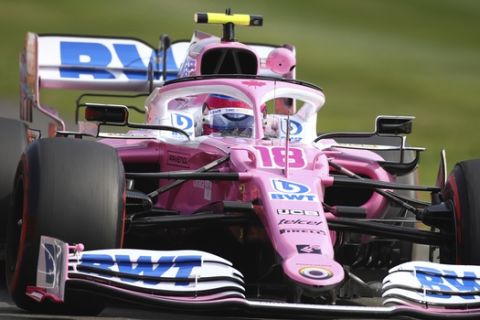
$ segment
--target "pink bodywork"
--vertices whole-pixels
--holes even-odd
[[[153,124],[169,124],[169,113],[181,110],[191,112],[202,107],[197,98],[213,92],[230,96],[243,101],[252,106],[255,118],[253,137],[224,137],[214,134],[207,136],[192,134],[190,141],[180,136],[173,136],[168,132],[151,132],[152,139],[105,139],[101,141],[116,148],[124,163],[157,163],[162,172],[185,170],[194,170],[214,160],[229,154],[230,160],[219,168],[220,172],[240,172],[240,181],[189,181],[157,198],[155,207],[175,210],[185,215],[192,214],[213,203],[225,200],[254,202],[257,213],[274,248],[281,258],[284,272],[292,281],[309,288],[318,288],[323,290],[336,286],[344,280],[345,274],[342,266],[334,260],[335,232],[329,230],[327,222],[336,218],[332,213],[324,211],[322,204],[326,187],[332,183],[328,159],[332,159],[355,173],[382,181],[391,181],[392,177],[378,165],[379,156],[369,151],[358,151],[331,147],[334,141],[311,143],[316,132],[316,116],[325,99],[321,89],[297,83],[268,79],[235,78],[179,81],[154,90],[147,101],[147,121]],[[304,104],[291,118],[303,119],[305,137],[288,145],[288,178],[285,171],[285,154],[286,140],[281,138],[265,138],[265,124],[264,103],[275,98],[294,98],[298,103],[303,100]],[[363,206],[367,210],[367,218],[379,218],[385,210],[386,201],[374,192],[371,197]],[[181,97],[195,96],[191,105],[174,103]],[[172,181],[160,180],[160,186]]]

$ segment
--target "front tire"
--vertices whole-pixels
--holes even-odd
[[[7,283],[12,299],[20,308],[37,312],[83,314],[98,314],[104,307],[103,301],[97,297],[66,290],[65,304],[37,303],[25,295],[26,287],[35,283],[40,236],[44,235],[57,238],[68,243],[83,243],[87,250],[121,247],[123,235],[124,206],[124,193],[125,187],[123,166],[114,148],[95,142],[62,138],[40,139],[31,145],[23,155],[16,173],[14,195],[14,207],[8,218],[6,267]]]
[[[480,265],[480,159],[457,162],[448,179],[443,195],[445,201],[450,203],[454,212],[455,228],[455,245],[450,246],[441,250],[441,258],[442,262],[463,264]]]

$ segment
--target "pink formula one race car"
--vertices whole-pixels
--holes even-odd
[[[419,186],[415,174],[422,148],[409,147],[405,136],[411,132],[413,116],[378,116],[372,133],[317,133],[317,114],[326,100],[321,88],[295,79],[295,48],[290,45],[279,46],[241,43],[233,39],[236,25],[262,26],[261,16],[198,13],[195,22],[223,24],[223,38],[196,31],[191,41],[172,42],[164,35],[157,50],[136,39],[28,34],[21,62],[21,121],[0,118],[0,140],[3,149],[12,151],[0,160],[1,219],[8,229],[4,234],[7,283],[14,302],[21,308],[38,312],[95,314],[101,311],[107,299],[120,299],[175,310],[199,310],[227,314],[297,318],[317,316],[373,318],[408,316],[423,318],[480,317],[480,238],[480,160],[461,161],[447,178],[444,152],[442,156],[437,186]],[[101,90],[79,96],[76,111],[77,131],[67,131],[63,120],[39,101],[40,88]],[[32,119],[32,107],[53,118],[48,138],[42,138],[25,124]],[[412,244],[429,245],[431,261],[412,261]],[[145,114],[145,123],[133,122],[128,113],[137,111]],[[416,194],[421,191],[431,193],[431,202],[418,201]],[[126,101],[134,101],[145,95],[144,109]],[[432,228],[417,229],[418,221]],[[118,97],[118,103],[104,102]]]

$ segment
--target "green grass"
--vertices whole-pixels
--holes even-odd
[[[430,148],[422,157],[421,177],[424,184],[434,183],[440,149],[446,148],[450,166],[463,159],[480,157],[478,142],[477,124],[480,117],[480,43],[478,33],[480,26],[480,2],[472,0],[404,0],[400,1],[384,0],[294,1],[267,0],[225,1],[167,1],[155,0],[131,1],[122,0],[82,1],[25,0],[21,1],[0,0],[0,97],[15,98],[18,93],[18,54],[22,47],[25,32],[94,34],[136,36],[156,45],[160,33],[169,33],[173,39],[188,38],[195,27],[192,17],[196,11],[222,11],[230,4],[235,12],[263,14],[265,21],[263,28],[237,28],[237,38],[247,41],[267,42],[276,44],[291,43],[297,47],[298,78],[318,84],[324,88],[328,102],[319,115],[319,129],[323,131],[334,130],[368,130],[372,128],[375,115],[382,114],[413,115],[417,117],[411,139],[411,144]],[[48,91],[42,96],[49,104],[58,106],[65,115],[72,109],[73,98],[69,95]],[[200,26],[203,31],[219,33],[221,28],[210,26]]]

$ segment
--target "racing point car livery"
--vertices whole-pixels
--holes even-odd
[[[235,25],[262,26],[262,17],[230,14],[198,13],[195,22],[223,24],[223,38],[196,31],[190,41],[172,42],[164,35],[157,50],[136,39],[27,34],[25,48],[21,56],[21,119],[31,121],[33,107],[53,119],[47,139],[21,121],[0,118],[1,146],[13,152],[1,159],[1,219],[7,227],[4,233],[6,274],[10,294],[18,307],[37,312],[95,314],[101,311],[108,297],[169,309],[296,318],[318,316],[377,318],[408,316],[423,318],[480,317],[480,254],[478,249],[480,224],[480,160],[459,162],[447,178],[444,151],[436,186],[417,185],[416,170],[422,148],[410,147],[405,138],[412,130],[413,116],[378,116],[372,133],[337,132],[317,134],[317,113],[326,100],[321,88],[295,79],[295,48],[291,45],[278,46],[240,43],[233,38]],[[54,110],[39,103],[40,88],[101,90],[79,96],[75,110],[79,131],[68,131]],[[412,243],[430,245],[431,261],[412,261]],[[135,110],[145,114],[145,123],[134,123],[128,115]],[[124,102],[146,96],[144,109]],[[417,192],[431,193],[431,203],[416,199]],[[107,99],[118,98],[118,104],[103,102]],[[416,228],[419,222],[431,228]]]

